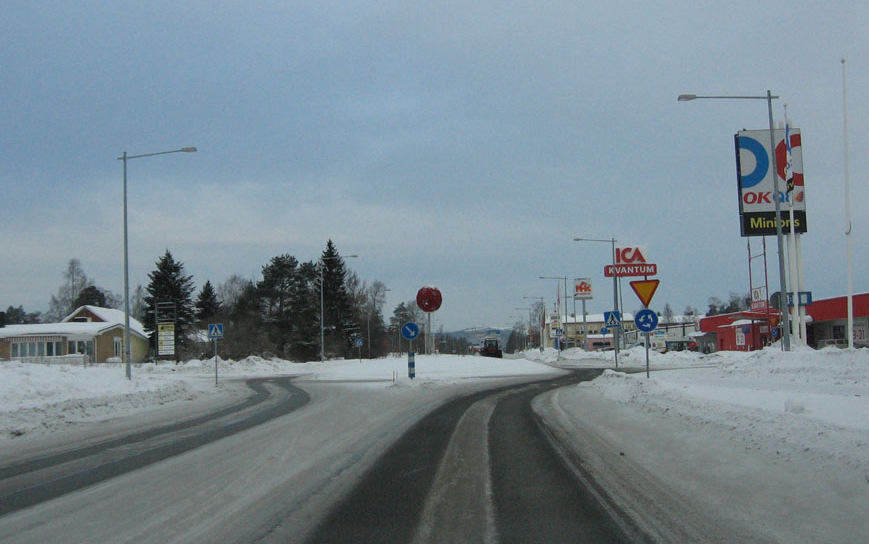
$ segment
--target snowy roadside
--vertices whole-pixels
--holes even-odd
[[[562,440],[570,443],[592,472],[643,525],[666,540],[690,537],[712,542],[745,541],[798,542],[869,542],[869,409],[869,350],[796,350],[790,353],[770,349],[751,353],[720,353],[705,357],[690,354],[652,355],[652,376],[606,371],[599,379],[538,398],[535,408],[549,421]],[[600,366],[600,359],[575,357],[557,361],[562,366]],[[624,360],[646,360],[643,351],[632,350]],[[669,525],[661,521],[668,515],[675,520]],[[654,370],[685,365],[680,370]]]
[[[645,378],[645,350],[633,349],[620,353],[620,369],[638,373],[607,371],[596,380],[539,397],[534,406],[585,461],[587,469],[606,485],[607,491],[653,533],[671,541],[869,542],[869,361],[869,350],[829,350],[797,350],[786,354],[774,349],[749,353],[718,353],[706,356],[690,353],[650,354],[651,378]],[[130,423],[190,416],[214,406],[236,402],[247,395],[244,378],[283,375],[298,376],[299,385],[320,383],[331,391],[330,399],[338,399],[350,388],[359,400],[381,405],[400,407],[422,396],[432,401],[491,384],[559,374],[565,368],[614,367],[612,353],[529,352],[524,359],[496,359],[468,356],[417,356],[415,380],[408,380],[406,358],[298,363],[257,358],[218,362],[219,386],[214,386],[214,360],[135,367],[128,382],[121,366],[77,367],[31,365],[12,361],[0,363],[0,443],[5,459],[24,448],[36,448],[48,441],[116,427],[120,430]]]
[[[115,422],[120,428],[132,418],[143,422],[192,416],[213,408],[238,402],[250,393],[243,381],[248,378],[270,376],[298,376],[300,382],[340,382],[358,388],[368,388],[386,392],[409,388],[443,389],[446,396],[470,383],[526,377],[530,375],[556,375],[560,370],[523,360],[504,360],[479,357],[417,355],[415,380],[408,380],[406,356],[374,360],[351,360],[299,363],[250,357],[240,361],[219,360],[217,386],[213,360],[193,360],[181,363],[144,364],[133,368],[131,381],[126,379],[123,365],[109,365],[84,367],[64,365],[42,365],[8,361],[0,363],[0,442],[7,453],[10,446],[46,437],[62,440],[63,433],[77,434],[89,428],[102,433]]]

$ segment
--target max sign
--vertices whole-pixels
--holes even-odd
[[[657,275],[657,265],[652,263],[648,263],[646,259],[646,251],[644,247],[640,246],[615,247],[615,264],[606,266],[604,272],[606,277],[643,276]]]

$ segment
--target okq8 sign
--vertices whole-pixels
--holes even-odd
[[[807,229],[801,141],[799,129],[789,129],[790,136],[793,189],[789,191],[785,174],[787,162],[787,149],[784,129],[774,130],[776,146],[776,166],[779,185],[779,194],[775,195],[775,183],[772,173],[772,163],[769,152],[769,130],[747,130],[738,132],[735,137],[741,232],[742,237],[776,235],[775,208],[775,198],[779,199],[782,222],[782,230],[786,233],[791,231],[790,209],[793,205],[794,233],[805,233]]]

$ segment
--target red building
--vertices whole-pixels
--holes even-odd
[[[771,310],[770,316],[766,311],[745,311],[708,317],[700,319],[700,329],[703,334],[698,340],[707,350],[726,351],[751,351],[760,349],[778,339],[772,337],[771,331],[778,325],[780,313],[776,310]],[[817,300],[806,307],[807,323],[807,345],[818,348],[828,344],[847,345],[847,296]],[[853,295],[853,326],[855,347],[869,347],[869,293]]]
[[[843,340],[847,346],[847,296],[818,300],[806,307],[806,314],[812,318],[807,332],[809,345],[819,347],[823,342],[833,340]],[[869,347],[869,293],[853,294],[853,319],[854,341],[855,347]]]
[[[752,351],[761,349],[772,342],[771,329],[769,321],[773,321],[773,326],[778,323],[779,312],[771,311],[769,315],[766,311],[746,311],[724,314],[707,317],[700,320],[700,329],[704,336],[700,340],[706,351],[733,351]]]

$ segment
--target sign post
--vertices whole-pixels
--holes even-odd
[[[223,338],[223,323],[219,324],[209,324],[207,329],[208,331],[208,338],[213,341],[215,366],[215,387],[218,383],[218,355],[217,340]]]
[[[360,360],[360,362],[362,362],[361,353],[361,349],[363,346],[364,342],[363,338],[359,337],[361,338],[356,338],[354,341],[354,347],[356,347],[358,352],[358,356]]]
[[[413,351],[413,342],[418,336],[420,331],[416,323],[408,322],[401,327],[401,333],[404,338],[410,342],[410,348],[408,354],[408,377],[413,380],[415,376],[415,355]]]
[[[649,364],[650,332],[656,329],[658,324],[658,315],[648,307],[660,283],[660,280],[651,280],[645,279],[629,282],[632,288],[644,306],[642,310],[638,312],[635,318],[635,324],[638,330],[644,332],[645,339],[646,371],[647,378],[650,377]]]
[[[649,333],[657,327],[658,323],[658,318],[656,313],[648,308],[644,308],[637,313],[635,320],[635,324],[638,330],[643,331],[645,338],[646,374],[650,378],[649,361],[650,337]]]
[[[582,301],[583,323],[583,348],[584,350],[588,348],[588,334],[586,306],[586,300],[593,299],[593,290],[591,278],[576,278],[574,281],[574,301],[578,299]]]

